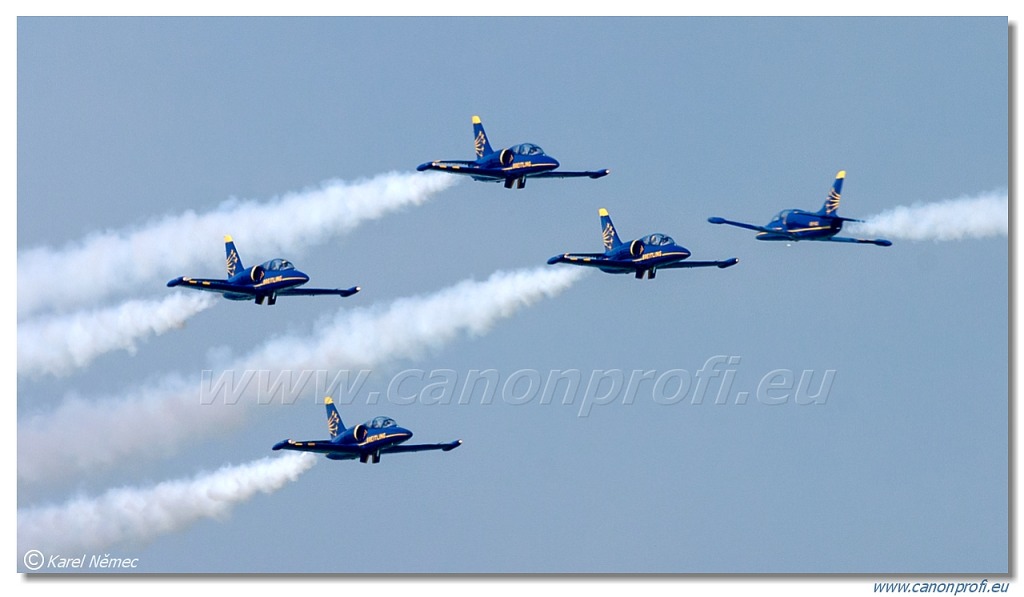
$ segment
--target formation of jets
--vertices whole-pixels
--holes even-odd
[[[689,261],[690,251],[665,234],[655,233],[625,243],[620,240],[607,209],[601,208],[599,212],[604,253],[565,253],[549,258],[548,264],[565,264],[595,268],[611,274],[634,274],[637,279],[654,279],[658,270],[706,267],[728,268],[739,263],[735,257],[717,261]],[[468,176],[477,181],[502,183],[505,188],[524,188],[528,178],[600,178],[609,174],[610,170],[559,171],[560,163],[534,143],[522,143],[496,151],[491,148],[480,117],[472,116],[476,160],[437,160],[418,165],[418,171],[432,170]],[[277,258],[249,268],[243,266],[231,236],[225,236],[227,279],[179,277],[168,282],[169,288],[178,286],[219,293],[229,300],[252,300],[257,304],[274,305],[279,296],[334,295],[346,298],[360,291],[358,286],[342,289],[304,288],[310,278],[285,259]],[[349,428],[345,427],[331,397],[325,399],[330,439],[321,440],[284,440],[274,445],[272,449],[322,453],[329,459],[378,463],[382,454],[439,450],[447,453],[462,444],[461,440],[431,444],[407,444],[413,432],[398,426],[393,419],[381,416]],[[789,209],[779,212],[765,227],[716,217],[707,218],[711,224],[725,224],[754,231],[758,240],[793,242],[803,240],[867,244],[890,246],[891,242],[884,239],[861,239],[837,236],[845,222],[860,222],[837,214],[846,172],[840,171],[824,204],[817,212]]]

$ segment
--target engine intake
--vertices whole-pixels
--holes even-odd
[[[257,283],[263,280],[265,273],[264,269],[260,266],[253,266],[250,271],[250,277],[253,283]]]
[[[634,240],[630,245],[630,253],[632,257],[637,258],[644,254],[645,247],[644,243],[640,240]]]
[[[499,155],[499,163],[503,166],[509,166],[514,162],[515,153],[510,149],[503,149]]]

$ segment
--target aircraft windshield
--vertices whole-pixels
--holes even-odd
[[[674,240],[669,236],[660,233],[656,233],[651,235],[646,239],[645,244],[652,246],[662,246],[667,245],[674,244]]]
[[[377,429],[396,426],[396,423],[392,418],[380,416],[375,418],[367,424],[367,427],[373,429]]]
[[[533,155],[541,155],[545,153],[542,148],[531,143],[523,143],[513,148],[514,153],[518,155],[530,156]]]
[[[283,259],[275,259],[265,263],[263,267],[268,271],[295,269],[292,263]]]

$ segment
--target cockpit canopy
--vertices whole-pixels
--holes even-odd
[[[662,246],[675,244],[674,239],[667,235],[659,233],[654,233],[642,239],[643,243],[648,246]]]
[[[787,222],[789,218],[792,214],[801,212],[801,210],[791,209],[780,211],[773,220],[774,221]]]
[[[279,258],[268,261],[262,265],[263,269],[267,271],[287,270],[294,269],[294,265],[289,261]]]
[[[511,148],[515,154],[525,156],[544,155],[544,152],[542,148],[532,143],[523,143]]]
[[[379,416],[366,423],[365,426],[370,429],[378,429],[390,427],[393,427],[397,425],[395,421],[389,417]]]

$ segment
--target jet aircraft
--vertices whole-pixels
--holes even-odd
[[[440,160],[428,162],[418,166],[417,171],[434,170],[471,176],[474,180],[489,182],[503,182],[505,188],[524,188],[527,178],[559,178],[580,177],[599,178],[611,173],[608,169],[593,171],[556,171],[560,164],[556,159],[548,155],[537,145],[530,143],[524,143],[496,151],[491,148],[479,116],[474,115],[472,119],[476,160],[467,161],[451,160]]]
[[[607,273],[625,274],[634,273],[637,279],[642,279],[646,273],[647,279],[654,279],[659,269],[709,267],[728,268],[738,263],[737,257],[719,261],[684,261],[692,255],[689,250],[679,245],[670,237],[664,234],[654,233],[627,243],[621,242],[607,210],[602,207],[599,211],[602,228],[602,237],[605,249],[605,253],[567,253],[549,258],[547,264],[564,263],[581,266],[595,267]]]
[[[363,463],[379,463],[381,454],[436,450],[451,451],[462,444],[462,440],[436,444],[404,444],[414,434],[409,430],[398,426],[392,418],[380,416],[351,428],[345,427],[331,397],[325,397],[325,402],[330,440],[297,441],[290,439],[279,442],[273,446],[273,450],[290,450],[323,453],[330,460],[353,460],[357,458]]]
[[[794,241],[806,240],[869,244],[881,246],[891,246],[891,241],[884,239],[860,239],[836,236],[840,231],[844,222],[863,222],[856,219],[841,217],[837,215],[841,197],[841,191],[846,172],[841,170],[837,175],[828,197],[822,207],[816,212],[794,209],[790,209],[779,212],[766,226],[760,226],[728,220],[720,217],[709,217],[708,222],[715,224],[726,224],[756,231],[758,240],[773,241]]]
[[[263,304],[265,299],[268,305],[275,305],[278,296],[310,295],[333,295],[348,297],[360,291],[360,287],[356,286],[346,289],[299,288],[309,280],[309,276],[295,268],[292,263],[284,259],[274,259],[249,268],[243,266],[231,236],[224,236],[226,257],[227,279],[208,279],[185,277],[179,277],[167,282],[168,287],[182,286],[199,290],[221,293],[228,300],[254,300],[256,304]]]

